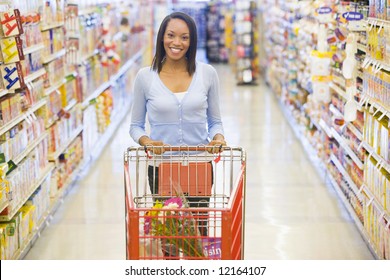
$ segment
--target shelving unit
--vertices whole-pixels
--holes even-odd
[[[6,133],[22,122],[30,123],[39,122],[40,129],[44,126],[45,130],[20,153],[11,160],[19,167],[32,152],[42,151],[43,147],[49,146],[49,151],[56,139],[67,135],[65,129],[73,131],[66,141],[58,141],[63,144],[52,153],[43,153],[39,161],[46,161],[46,166],[36,181],[27,189],[23,189],[23,198],[15,204],[5,201],[0,205],[0,209],[4,215],[0,216],[0,222],[13,226],[22,220],[22,209],[33,203],[41,203],[41,199],[33,199],[38,196],[51,203],[40,213],[39,220],[29,220],[34,225],[27,237],[17,230],[15,236],[7,236],[5,232],[0,231],[1,237],[7,239],[9,243],[15,244],[15,238],[21,238],[18,247],[10,246],[0,249],[13,260],[23,258],[40,235],[41,231],[50,223],[50,219],[80,175],[89,169],[91,161],[97,158],[96,153],[90,154],[82,150],[85,139],[90,138],[83,127],[91,125],[90,120],[82,118],[85,110],[95,111],[95,114],[110,114],[103,116],[109,121],[104,129],[96,133],[96,148],[102,149],[127,113],[130,107],[131,84],[148,47],[145,43],[145,32],[132,33],[128,41],[121,40],[117,17],[119,11],[122,16],[142,16],[134,11],[128,13],[122,10],[125,6],[129,9],[138,9],[139,5],[117,5],[117,1],[109,6],[85,7],[83,3],[72,5],[72,14],[81,5],[76,18],[64,16],[68,11],[64,5],[66,1],[56,1],[56,10],[42,9],[43,2],[36,2],[30,7],[32,11],[42,11],[41,19],[47,21],[37,23],[36,38],[28,37],[27,47],[23,48],[23,53],[34,58],[34,64],[24,73],[31,73],[23,78],[28,86],[27,93],[45,97],[35,102],[27,111],[0,127],[0,134]],[[114,26],[109,27],[113,30],[112,38],[119,41],[116,49],[122,59],[119,65],[110,64],[102,66],[98,54],[103,55],[104,49],[99,49],[102,37],[100,23],[108,18]],[[101,106],[108,106],[101,96],[106,100],[113,98],[113,106],[106,109]],[[84,44],[67,45],[68,40],[78,40]],[[0,88],[0,97],[9,95],[10,91]],[[132,24],[145,22],[135,18],[128,21]],[[88,26],[96,29],[85,29],[83,24],[90,21]],[[90,88],[94,88],[92,95],[88,95]],[[91,100],[96,100],[96,104],[90,105]],[[42,188],[50,186],[48,190],[42,191]],[[57,36],[45,36],[51,33]],[[70,174],[61,174],[64,170]],[[32,214],[28,219],[35,219]],[[38,36],[42,31],[42,39]],[[64,32],[65,26],[69,33]],[[70,54],[75,57],[69,59]],[[60,157],[63,153],[67,157]],[[68,22],[72,18],[73,22]]]
[[[27,118],[27,116],[33,113],[42,107],[46,104],[46,99],[42,99],[44,100],[40,100],[24,113],[19,116],[8,123],[0,127],[0,135],[1,135],[8,131],[19,123]]]
[[[227,48],[225,44],[226,40],[225,31],[226,22],[225,24],[225,15],[230,8],[230,4],[226,3],[218,2],[212,2],[208,4],[206,18],[207,18],[206,43],[206,52],[207,58],[210,63],[224,63],[228,62],[228,52]]]
[[[30,189],[24,199],[23,199],[17,203],[16,207],[14,207],[10,213],[4,216],[0,216],[0,221],[10,221],[29,198],[36,190],[53,170],[55,166],[54,165],[49,163],[46,169],[42,171],[42,175],[40,177],[35,183],[33,183]]]
[[[367,233],[359,219],[357,217],[354,210],[350,204],[350,203],[342,192],[338,184],[332,176],[328,176],[327,178],[329,182],[337,194],[339,199],[343,202],[343,205],[347,210],[350,216],[353,220],[355,224],[355,225],[364,239],[369,249],[374,256],[378,256],[379,255],[376,249],[375,250],[375,246],[371,241],[371,239]]]
[[[39,44],[38,44],[28,47],[23,50],[24,55],[25,55],[39,51],[43,49],[44,49],[44,45],[41,43]]]
[[[45,132],[43,134],[29,144],[24,150],[24,151],[14,158],[13,161],[15,164],[19,164],[30,152],[48,136],[48,134],[49,133]]]
[[[336,157],[332,154],[330,158],[330,160],[334,163],[336,167],[343,176],[344,178],[348,183],[348,184],[353,191],[355,195],[360,199],[358,200],[362,200],[359,188],[356,185],[353,181],[348,173]]]
[[[366,141],[368,125],[364,120],[371,114],[379,124],[379,128],[387,127],[390,117],[389,105],[367,89],[377,83],[378,77],[390,70],[385,53],[383,61],[371,58],[369,52],[373,49],[368,47],[368,39],[363,33],[370,30],[373,25],[384,28],[390,26],[388,21],[369,18],[363,23],[351,24],[339,22],[327,23],[334,33],[335,28],[347,28],[354,25],[360,28],[349,28],[348,33],[356,32],[358,40],[356,59],[360,61],[357,79],[345,80],[340,61],[331,61],[332,80],[329,84],[331,96],[331,103],[313,104],[311,86],[306,70],[311,67],[306,58],[310,57],[309,47],[316,48],[310,43],[317,40],[316,28],[317,20],[316,6],[309,1],[278,1],[268,0],[262,10],[269,12],[263,16],[264,21],[263,25],[269,27],[265,31],[265,52],[267,56],[264,60],[267,64],[265,68],[267,81],[279,99],[281,107],[294,131],[315,166],[322,166],[321,171],[326,174],[327,180],[333,187],[349,213],[374,256],[379,259],[389,255],[390,248],[379,247],[386,243],[380,243],[377,235],[380,225],[370,221],[379,221],[386,222],[382,238],[390,238],[389,212],[382,203],[383,197],[379,201],[375,196],[375,192],[384,190],[367,185],[368,165],[372,157],[371,170],[375,167],[385,177],[390,174],[390,162],[376,152]],[[351,86],[356,88],[353,102],[357,104],[357,120],[340,126],[332,123],[334,119],[344,120],[345,103],[350,99],[346,92],[346,88]],[[338,37],[333,45],[334,59],[345,56],[342,37]],[[337,7],[329,6],[333,10],[343,14],[344,9],[356,10],[362,7],[358,5],[350,7],[345,3]],[[366,83],[367,73],[366,67],[371,66],[373,73],[382,74],[375,77],[376,82]],[[372,182],[377,175],[369,177]],[[332,14],[331,18],[337,18],[337,14]],[[379,35],[379,28],[374,31]],[[328,29],[328,36],[333,33]],[[386,145],[375,142],[376,145]],[[307,99],[301,97],[306,95]]]
[[[257,6],[255,1],[237,1],[235,9],[234,37],[235,68],[236,76],[238,85],[243,85],[256,84],[259,72],[258,49],[258,41],[257,12]]]
[[[48,56],[43,58],[42,61],[43,64],[47,64],[58,58],[60,58],[60,57],[65,55],[66,51],[67,50],[63,49],[59,51],[56,51],[58,52],[52,54]]]
[[[48,160],[51,161],[56,161],[61,154],[63,153],[82,131],[83,129],[82,125],[81,127],[77,128],[66,141],[65,141],[63,145],[56,150],[57,151],[53,153],[48,155]]]
[[[25,76],[24,80],[26,84],[31,82],[40,77],[46,74],[45,68],[44,70],[43,68],[39,70],[32,73],[26,77]]]

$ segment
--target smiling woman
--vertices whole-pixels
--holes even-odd
[[[186,145],[191,146],[206,145],[211,146],[209,152],[219,151],[221,146],[225,146],[219,103],[219,80],[216,70],[210,65],[196,61],[197,35],[197,30],[194,20],[185,13],[176,12],[167,16],[162,22],[157,36],[156,51],[151,67],[145,67],[139,71],[134,83],[134,97],[132,108],[130,135],[136,142],[158,155],[164,153],[164,146],[181,146]],[[148,169],[148,179],[151,193],[158,199],[158,170],[162,161],[158,162],[151,160]],[[210,197],[194,197],[190,202],[190,207],[208,207]],[[197,224],[202,235],[207,235],[208,228],[207,219],[199,218]],[[146,114],[150,125],[150,137],[145,131]],[[175,248],[165,248],[167,254],[174,258]],[[219,147],[215,149],[211,147]]]

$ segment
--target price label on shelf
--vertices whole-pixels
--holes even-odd
[[[0,153],[0,164],[7,162],[6,161],[4,153]]]
[[[11,159],[9,162],[8,160],[8,170],[6,174],[7,175],[8,175],[14,170],[18,167],[17,166]]]

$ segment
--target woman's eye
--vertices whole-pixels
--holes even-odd
[[[190,38],[188,36],[184,36],[183,38],[182,36],[182,40],[186,41]]]
[[[167,34],[168,39],[169,38],[173,38],[173,34]]]

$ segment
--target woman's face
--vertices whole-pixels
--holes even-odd
[[[163,44],[164,42],[164,47],[166,54],[166,58],[173,59],[171,60],[177,61],[185,58],[185,56],[189,48],[190,44],[190,34],[189,29],[185,21],[178,19],[171,19],[168,23],[164,35]]]

